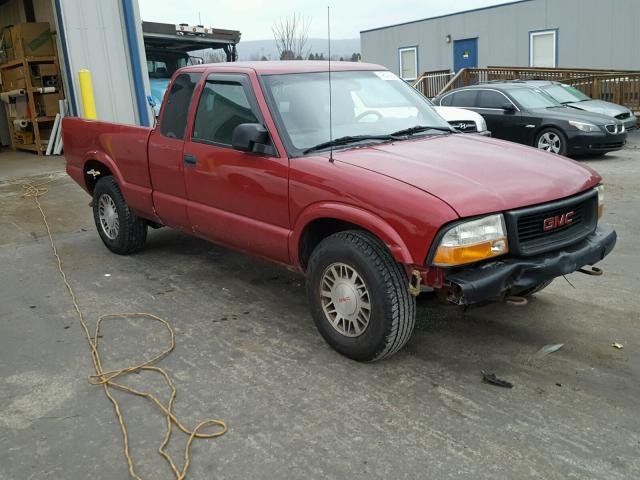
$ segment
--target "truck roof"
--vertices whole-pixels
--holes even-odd
[[[302,60],[294,61],[250,61],[229,63],[227,62],[210,64],[198,65],[186,67],[182,70],[201,70],[203,66],[213,69],[218,68],[228,70],[229,68],[236,69],[253,69],[258,74],[276,74],[299,73],[324,72],[328,71],[329,67],[329,61],[314,60],[308,61]],[[331,71],[376,70],[386,70],[386,68],[377,64],[357,62],[331,61]]]

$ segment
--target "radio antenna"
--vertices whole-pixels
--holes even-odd
[[[328,42],[328,62],[329,104],[329,141],[332,142],[333,140],[332,127],[332,99],[331,76],[331,45],[330,22],[330,6],[327,6],[327,20]],[[334,146],[330,145],[330,154],[329,161],[332,162],[334,161],[333,156],[333,147]]]

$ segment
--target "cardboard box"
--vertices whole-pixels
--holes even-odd
[[[41,63],[33,65],[33,67],[35,76],[41,76],[39,77],[48,76],[57,76],[58,72],[55,63]]]
[[[13,44],[10,29],[5,29],[0,37],[0,64],[6,63],[13,58]]]
[[[14,141],[16,144],[29,145],[34,144],[34,135],[32,131],[14,131]]]
[[[11,27],[11,49],[7,51],[13,56],[9,60],[21,59],[26,57],[39,56],[55,56],[55,49],[49,22],[34,22],[32,23],[22,23]]]
[[[59,84],[58,72],[55,64],[51,63],[46,63],[42,64],[36,64],[31,66],[31,78],[33,87],[57,87]]]
[[[2,91],[9,91],[20,88],[26,88],[26,84],[24,68],[23,66],[16,66],[18,67],[7,68],[2,70]]]
[[[41,94],[36,95],[36,102],[39,116],[45,116],[52,117],[59,113],[59,100],[61,100],[61,96],[59,92],[55,92],[57,93]]]

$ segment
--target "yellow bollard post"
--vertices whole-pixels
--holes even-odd
[[[88,119],[97,119],[94,95],[93,91],[91,75],[90,71],[86,69],[81,69],[79,72],[79,81],[81,94],[84,113],[84,117]]]

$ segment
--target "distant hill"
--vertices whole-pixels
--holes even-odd
[[[247,60],[254,60],[259,59],[263,56],[271,60],[278,60],[279,56],[275,40],[265,40],[245,41],[241,40],[237,46],[238,56],[240,61]],[[332,39],[331,44],[332,56],[350,58],[353,53],[360,53],[360,38],[352,39]],[[325,58],[328,54],[328,50],[327,39],[315,38],[308,40],[307,48],[312,53],[324,54]]]

